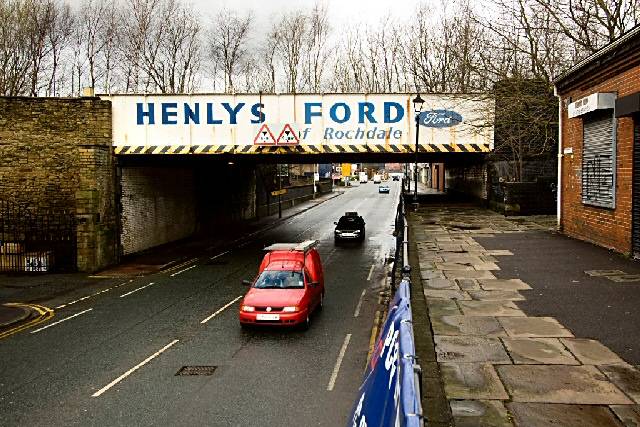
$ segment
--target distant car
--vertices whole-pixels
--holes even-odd
[[[333,223],[336,225],[334,233],[334,241],[337,243],[346,240],[353,240],[364,241],[365,237],[365,220],[356,212],[347,212],[338,220],[340,221]]]
[[[390,187],[386,185],[380,185],[378,188],[379,193],[390,193]]]
[[[376,184],[380,184],[381,182],[381,176],[378,174],[377,174],[373,176],[373,183]]]
[[[398,175],[393,175],[392,178],[393,181],[399,181],[400,179]]]
[[[253,281],[246,280],[242,282],[251,286],[240,305],[239,318],[241,326],[265,325],[280,326],[299,326],[306,330],[309,326],[311,313],[323,308],[325,290],[323,271],[320,257],[316,249],[318,241],[311,240],[298,243],[278,243],[265,248],[268,252],[264,257],[260,266],[257,278]]]

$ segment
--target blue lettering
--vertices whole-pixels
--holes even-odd
[[[222,124],[222,120],[214,118],[214,114],[213,105],[212,103],[207,103],[207,124]]]
[[[322,107],[322,104],[318,102],[313,102],[309,103],[305,103],[305,124],[311,124],[311,118],[314,117],[321,117],[323,112],[319,111],[311,111],[312,106],[313,107]]]
[[[365,123],[365,116],[370,123],[378,123],[373,116],[373,111],[374,113],[375,108],[374,104],[370,102],[359,102],[359,118],[358,123],[362,124]]]
[[[232,108],[229,103],[223,102],[222,104],[225,109],[229,114],[230,120],[230,124],[237,124],[237,115],[240,110],[244,107],[245,103],[238,103],[235,108]]]
[[[263,107],[264,109],[264,104],[260,103],[257,103],[252,106],[251,110],[252,114],[257,118],[251,120],[252,125],[253,124],[257,124],[262,123],[265,121],[265,115],[262,111]]]
[[[330,116],[332,120],[338,123],[343,123],[349,120],[349,119],[351,115],[351,111],[349,107],[346,103],[336,103],[331,107],[330,112]],[[342,107],[344,111],[344,113],[342,119],[337,118],[337,111],[338,107]]]
[[[396,102],[384,102],[384,123],[396,123],[403,119],[404,113],[404,109],[402,105]],[[395,117],[391,118],[391,112],[392,106],[395,111]]]
[[[194,123],[195,124],[200,124],[200,117],[199,108],[200,104],[198,103],[195,104],[194,109],[192,109],[190,105],[186,103],[184,103],[184,111],[185,113],[184,124],[189,124],[190,121]]]
[[[148,111],[144,111],[143,103],[137,103],[137,124],[140,125],[144,124],[144,117],[148,117],[148,124],[155,124],[154,109],[154,103],[147,103]]]
[[[170,109],[177,109],[177,103],[162,103],[162,125],[169,124],[177,124],[177,111],[170,111]]]

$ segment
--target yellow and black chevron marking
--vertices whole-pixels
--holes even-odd
[[[415,144],[352,144],[348,145],[320,144],[311,145],[304,144],[290,146],[280,145],[267,146],[263,145],[246,145],[242,146],[226,145],[191,145],[139,146],[114,146],[115,154],[122,155],[177,154],[183,155],[188,154],[318,154],[367,153],[415,153]],[[490,144],[419,144],[419,153],[482,153],[491,151]]]

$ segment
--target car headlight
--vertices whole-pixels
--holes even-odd
[[[283,308],[283,312],[294,312],[298,311],[298,307],[296,306],[287,306]]]
[[[353,231],[355,234],[359,234],[360,232],[360,230],[355,230]]]
[[[243,305],[242,307],[242,311],[249,312],[253,312],[255,311],[255,307],[251,306]]]

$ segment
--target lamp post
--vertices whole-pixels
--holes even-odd
[[[418,160],[419,138],[419,131],[420,125],[419,118],[422,107],[425,101],[421,97],[419,92],[416,97],[412,100],[414,106],[416,129],[415,152],[414,178],[414,201],[416,204],[418,200],[417,193],[418,167]]]

